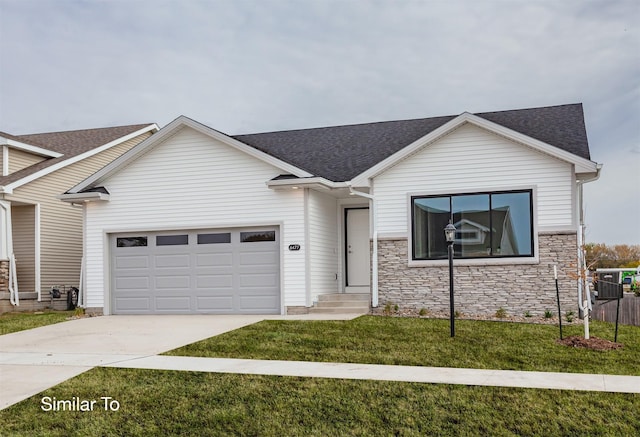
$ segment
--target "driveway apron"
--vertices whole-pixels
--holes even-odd
[[[264,320],[266,316],[254,315],[213,316],[209,315],[177,315],[137,316],[112,316],[84,318],[0,336],[0,410],[21,401],[94,367],[155,355]]]

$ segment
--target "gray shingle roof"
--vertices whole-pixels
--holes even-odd
[[[457,117],[453,115],[440,117],[296,130],[243,135],[235,135],[233,138],[318,176],[334,181],[348,181],[420,138]],[[588,144],[584,122],[582,104],[570,104],[558,106],[480,113],[475,115],[569,152],[586,159],[590,159]]]
[[[27,144],[54,151],[63,154],[58,158],[50,158],[4,177],[0,176],[0,185],[7,185],[31,174],[55,164],[94,149],[151,125],[152,123],[70,131],[20,135],[12,135],[0,131],[0,136]]]

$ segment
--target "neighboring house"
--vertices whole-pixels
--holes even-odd
[[[71,208],[59,200],[57,196],[80,182],[158,130],[156,124],[143,124],[127,126],[25,135],[11,135],[0,132],[0,287],[0,311],[41,309],[47,307],[66,308],[65,291],[72,286],[79,287],[80,281],[83,222],[81,208]],[[53,285],[61,291],[60,298],[53,298],[50,292]]]
[[[246,313],[304,313],[329,294],[364,293],[373,307],[391,305],[446,312],[449,304],[447,251],[443,228],[451,220],[460,228],[455,243],[456,308],[463,313],[493,313],[502,306],[511,314],[542,314],[556,305],[553,266],[559,265],[562,306],[567,310],[577,310],[578,287],[570,275],[577,271],[578,235],[582,205],[582,184],[599,177],[600,166],[590,159],[581,103],[550,107],[245,135],[230,136],[182,116],[62,196],[64,201],[83,205],[85,217],[86,308],[107,314]]]

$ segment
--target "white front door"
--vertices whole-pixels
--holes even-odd
[[[370,249],[369,226],[369,208],[346,209],[346,292],[369,292],[370,282]]]

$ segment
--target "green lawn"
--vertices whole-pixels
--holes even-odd
[[[96,368],[0,412],[0,436],[53,436],[258,435],[262,436],[483,435],[501,436],[556,435],[637,435],[640,428],[640,395],[627,394],[394,382],[242,375],[152,370]],[[498,322],[456,321],[457,336],[451,340],[447,320],[378,317],[366,316],[347,322],[307,321],[266,321],[172,351],[170,355],[184,355],[425,365],[463,367],[640,374],[640,327],[620,326],[619,341],[625,345],[622,350],[599,352],[564,347],[556,344],[558,327]],[[97,400],[94,411],[42,411],[44,396],[58,400]],[[595,322],[591,335],[613,339],[613,325]],[[118,411],[104,411],[102,396],[111,397],[119,403]],[[565,335],[581,335],[582,326],[566,328]]]
[[[6,334],[19,331],[26,330],[65,321],[74,314],[74,311],[46,311],[37,313],[29,312],[18,312],[4,313],[0,314],[0,335]]]
[[[169,355],[337,362],[517,370],[640,375],[640,327],[620,325],[617,342],[625,344],[622,349],[606,352],[566,347],[556,343],[560,333],[557,326],[517,323],[456,320],[456,337],[451,339],[448,320],[365,316],[349,321],[265,321],[168,352]],[[602,322],[592,322],[591,336],[614,340],[614,325]],[[583,326],[564,327],[564,335],[583,335]]]
[[[640,425],[640,395],[424,384],[377,381],[358,381],[331,379],[236,375],[189,372],[97,368],[0,412],[0,434],[12,436],[145,436],[168,435],[221,436],[232,435],[291,436],[466,435],[516,436],[539,435],[597,435],[626,436],[636,435]],[[64,400],[78,398],[99,401],[97,410],[86,412],[42,411],[43,396]],[[110,396],[120,403],[118,411],[103,411],[101,396]]]

